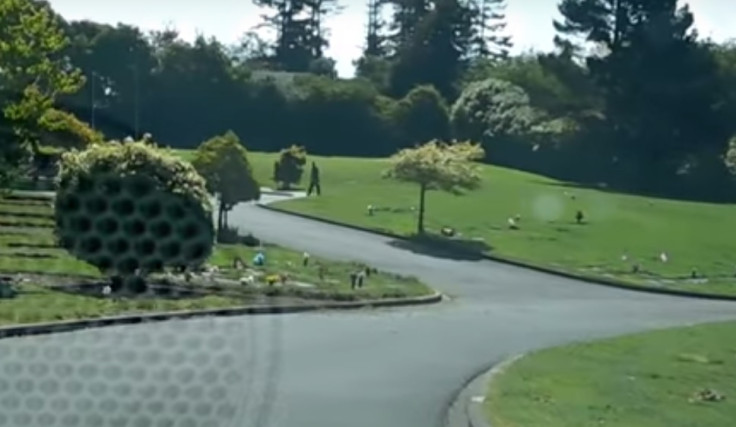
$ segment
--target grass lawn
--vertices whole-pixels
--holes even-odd
[[[481,238],[487,246],[487,253],[586,275],[613,278],[635,285],[661,287],[711,293],[736,295],[736,240],[732,238],[733,220],[736,216],[736,206],[676,201],[619,194],[591,189],[573,188],[555,180],[514,170],[490,166],[483,168],[483,185],[481,189],[460,197],[434,192],[427,196],[427,229],[436,232],[443,226],[454,226],[466,239]],[[414,233],[416,214],[410,209],[418,204],[418,188],[412,185],[388,182],[379,176],[388,164],[382,159],[364,159],[309,156],[320,166],[324,194],[320,197],[280,202],[274,207],[377,229],[384,229],[406,235]],[[269,180],[275,154],[250,153],[256,177],[265,185],[272,185]],[[508,229],[508,217],[521,215],[520,230]],[[586,224],[578,225],[574,219],[578,209],[586,215]],[[366,207],[370,204],[380,209],[369,217]],[[668,262],[659,261],[661,252],[667,253]],[[639,273],[633,273],[634,263],[640,266]],[[693,269],[697,270],[697,279],[690,277]]]
[[[20,286],[20,294],[15,299],[0,299],[0,326],[6,325],[95,318],[107,316],[148,312],[158,312],[202,309],[239,306],[248,303],[246,298],[223,297],[212,295],[197,298],[179,299],[106,299],[65,293],[50,289],[46,287],[31,283]]]
[[[736,333],[736,321],[651,332],[595,342],[578,344],[545,350],[524,357],[492,381],[485,405],[486,414],[494,427],[578,427],[597,425],[612,427],[658,427],[729,426],[736,418],[736,346],[731,339]],[[709,399],[707,394],[724,396],[725,400]]]
[[[349,274],[367,266],[351,263],[335,262],[311,256],[309,266],[302,266],[302,253],[266,244],[261,250],[266,254],[266,266],[254,268],[265,277],[282,274],[288,275],[291,284],[248,288],[236,285],[224,291],[238,291],[219,294],[221,287],[197,284],[204,296],[177,299],[159,298],[125,298],[107,299],[58,291],[50,288],[56,280],[69,282],[69,276],[95,278],[101,278],[96,268],[71,256],[64,250],[57,247],[53,232],[53,210],[49,202],[25,198],[0,199],[0,274],[18,274],[27,279],[18,286],[19,295],[12,299],[0,299],[0,325],[9,324],[84,318],[145,311],[161,311],[211,308],[251,304],[257,297],[260,304],[264,297],[282,297],[295,299],[345,300],[374,299],[425,295],[431,293],[430,289],[415,279],[379,272],[368,278],[364,287],[357,290],[351,290]],[[238,245],[217,245],[209,263],[220,268],[219,276],[224,279],[239,279],[243,272],[232,267],[236,256],[249,264],[259,249]]]

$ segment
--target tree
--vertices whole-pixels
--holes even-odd
[[[494,138],[524,134],[530,130],[537,120],[538,114],[530,105],[529,97],[523,89],[506,81],[491,78],[469,84],[452,107],[450,116],[455,135],[460,138],[484,141]]]
[[[466,68],[473,39],[472,12],[461,0],[433,0],[423,1],[421,7],[416,5],[407,9],[395,19],[401,19],[404,23],[400,25],[401,30],[395,35],[396,55],[389,79],[389,86],[391,94],[397,97],[403,96],[416,86],[424,84],[433,85],[446,99],[454,99],[457,93],[455,84]],[[417,3],[417,0],[406,0],[410,3]]]
[[[262,26],[269,27],[277,33],[274,49],[273,62],[281,69],[292,72],[308,72],[312,61],[323,57],[324,49],[329,46],[328,37],[328,32],[324,25],[324,18],[338,13],[341,9],[336,0],[253,0],[254,4],[260,7],[264,7],[274,11],[269,15],[264,15]]]
[[[413,145],[436,139],[443,140],[449,137],[450,129],[448,108],[445,101],[436,89],[431,86],[418,86],[410,92],[396,104],[395,117],[397,128],[402,130],[408,143]]]
[[[604,95],[604,113],[611,136],[610,141],[617,160],[631,176],[626,178],[643,190],[656,190],[655,186],[678,186],[672,179],[686,170],[691,175],[698,162],[692,160],[710,152],[721,151],[723,142],[732,132],[727,124],[729,114],[722,101],[726,88],[718,74],[718,66],[707,46],[698,42],[697,33],[693,28],[694,18],[687,6],[680,7],[677,0],[563,0],[558,8],[564,19],[555,23],[559,45],[581,53],[586,46],[572,40],[581,38],[599,49],[599,53],[589,52],[584,56],[592,77]]]
[[[390,158],[390,168],[384,173],[385,177],[400,181],[418,184],[420,189],[417,229],[418,234],[424,234],[425,195],[428,190],[439,190],[458,195],[463,193],[463,190],[471,190],[477,188],[480,184],[480,173],[473,161],[482,159],[485,154],[483,149],[477,144],[466,142],[448,144],[435,140],[415,148],[403,149]]]
[[[386,44],[386,37],[383,31],[386,25],[381,17],[383,7],[387,2],[384,0],[368,0],[367,10],[368,20],[366,39],[363,51],[363,57],[377,57],[381,58],[385,57],[387,53]]]
[[[41,146],[68,149],[74,148],[79,149],[85,149],[88,145],[101,142],[105,139],[101,133],[90,128],[88,124],[80,120],[72,114],[67,112],[53,108],[46,111],[39,120],[41,132],[39,141]]]
[[[487,58],[493,60],[504,60],[508,58],[509,52],[513,45],[510,36],[503,33],[506,27],[506,17],[505,13],[506,5],[506,0],[470,0],[468,3],[469,7],[473,13],[473,25],[474,35],[472,45],[472,56],[479,58]]]
[[[302,146],[292,145],[291,147],[281,150],[279,158],[274,164],[274,168],[273,179],[280,188],[287,189],[291,188],[291,186],[300,182],[303,174],[303,170],[306,163],[306,149]]]
[[[202,143],[196,151],[192,164],[197,171],[205,178],[208,190],[219,198],[217,227],[218,233],[228,226],[227,214],[238,203],[260,199],[260,185],[254,178],[252,169],[247,157],[247,152],[237,135],[231,130],[222,135],[214,137]]]
[[[68,41],[60,28],[56,18],[47,6],[30,0],[3,0],[0,4],[0,108],[2,112],[0,122],[0,184],[7,184],[15,169],[30,151],[38,148],[38,135],[39,121],[43,115],[53,104],[58,95],[75,92],[82,86],[83,80],[79,71],[73,68],[62,53]]]

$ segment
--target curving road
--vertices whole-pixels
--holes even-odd
[[[231,214],[230,222],[267,240],[330,258],[363,261],[385,270],[417,276],[451,296],[450,301],[438,305],[410,308],[192,320],[162,324],[116,327],[50,336],[0,340],[0,427],[21,425],[49,427],[67,422],[110,422],[96,425],[124,426],[415,427],[441,427],[445,409],[464,382],[490,364],[514,353],[584,339],[690,323],[736,318],[736,303],[699,300],[645,294],[587,284],[488,261],[450,260],[397,247],[387,238],[263,210],[254,205],[240,205]],[[42,406],[40,411],[30,409],[30,401]],[[13,385],[25,380],[26,388]]]

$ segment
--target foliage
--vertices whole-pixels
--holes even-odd
[[[469,0],[468,5],[474,16],[472,23],[473,24],[474,36],[472,46],[472,53],[475,58],[488,58],[493,61],[506,60],[509,56],[509,51],[513,45],[511,38],[505,33],[506,27],[506,16],[505,11],[507,4],[506,0]]]
[[[43,113],[39,121],[41,130],[40,141],[40,146],[54,147],[62,149],[68,149],[72,148],[85,149],[89,144],[101,143],[104,139],[101,133],[92,129],[86,124],[70,113],[52,108]]]
[[[522,135],[528,132],[535,123],[539,115],[530,105],[529,98],[523,89],[506,81],[491,78],[469,84],[452,107],[450,115],[452,125],[457,137],[482,141],[486,141],[493,138],[511,135]]]
[[[206,181],[208,190],[219,197],[218,231],[222,229],[227,223],[225,214],[239,203],[260,199],[260,186],[253,176],[253,172],[248,160],[247,151],[236,134],[231,130],[222,135],[214,137],[202,143],[195,153],[192,165]]]
[[[273,180],[282,188],[289,189],[292,185],[297,184],[301,181],[307,156],[306,149],[302,146],[293,145],[288,148],[281,150],[278,160],[274,163]]]
[[[386,92],[388,88],[389,77],[392,64],[390,60],[380,57],[368,55],[369,56],[364,56],[355,61],[356,76],[367,80],[381,92]]]
[[[62,157],[59,174],[59,188],[55,202],[56,233],[61,246],[77,257],[97,267],[101,272],[123,279],[126,286],[138,289],[146,285],[140,280],[148,273],[160,271],[167,266],[198,266],[210,256],[213,247],[214,233],[211,217],[211,207],[204,180],[191,165],[153,146],[141,142],[123,143],[111,142],[90,146],[87,150],[66,152]]]
[[[76,92],[83,82],[78,71],[70,67],[65,57],[59,55],[66,45],[67,39],[60,29],[55,18],[47,8],[30,0],[3,0],[0,5],[0,117],[0,185],[6,185],[15,174],[15,169],[27,156],[27,150],[37,143],[38,120],[51,107],[57,95]]]
[[[276,31],[276,41],[273,46],[273,56],[268,60],[279,68],[288,71],[297,72],[316,71],[321,74],[334,68],[334,64],[330,68],[324,61],[320,64],[314,62],[324,59],[323,54],[325,48],[330,45],[325,35],[325,25],[324,18],[339,12],[339,7],[336,0],[320,0],[316,1],[296,0],[253,0],[254,5],[267,9],[267,14],[263,15],[263,25]],[[303,20],[300,15],[308,16]]]
[[[556,116],[575,118],[600,112],[603,108],[600,92],[590,77],[588,70],[575,62],[570,56],[563,53],[535,54],[529,53],[514,57],[502,62],[490,61],[477,61],[465,77],[467,83],[493,78],[509,82],[522,88],[528,95],[532,106],[546,112],[551,112]]]
[[[418,8],[410,3],[397,2],[397,32],[394,38],[397,55],[389,77],[389,90],[392,95],[399,97],[404,95],[417,85],[426,84],[433,85],[445,98],[452,99],[456,96],[456,81],[462,74],[467,65],[467,58],[474,42],[473,11],[457,0],[433,0],[432,5]]]
[[[424,233],[425,191],[430,190],[439,190],[455,194],[462,194],[462,190],[471,190],[477,188],[480,183],[479,169],[472,161],[482,159],[485,154],[483,149],[477,144],[466,142],[456,142],[449,144],[434,140],[415,148],[403,149],[390,158],[391,167],[385,172],[385,177],[401,181],[418,184],[420,188],[420,197],[417,227],[418,234]]]
[[[417,86],[395,105],[395,117],[397,128],[402,130],[408,143],[413,144],[422,143],[434,139],[445,139],[449,137],[450,130],[448,109],[445,101],[437,90],[431,86]]]
[[[343,81],[314,76],[299,76],[294,81],[294,95],[290,100],[289,113],[293,114],[293,134],[307,147],[326,147],[322,154],[332,154],[335,150],[326,145],[324,141],[334,141],[329,144],[335,147],[340,146],[342,150],[349,150],[358,155],[369,155],[378,151],[387,155],[393,151],[401,134],[391,122],[391,113],[396,101],[381,97],[375,88],[363,80]]]
[[[255,151],[276,151],[290,141],[298,141],[315,154],[351,156],[386,156],[418,141],[447,138],[440,127],[413,135],[398,118],[405,112],[406,95],[420,85],[432,85],[452,106],[469,81],[504,80],[523,89],[542,123],[532,123],[532,134],[494,135],[493,162],[579,182],[603,182],[638,191],[709,193],[728,182],[721,170],[710,174],[711,165],[725,169],[717,157],[727,139],[736,132],[732,118],[736,113],[736,71],[732,45],[699,38],[692,28],[693,14],[673,0],[652,3],[641,0],[559,0],[561,16],[557,23],[559,49],[551,53],[527,53],[504,58],[504,47],[493,43],[505,40],[501,0],[370,1],[365,54],[356,61],[358,79],[332,78],[331,60],[325,56],[325,17],[337,12],[334,1],[257,0],[268,9],[263,24],[278,30],[273,43],[249,35],[240,46],[227,46],[211,38],[199,37],[191,42],[183,41],[175,31],[166,30],[149,33],[128,25],[111,26],[88,21],[59,23],[70,43],[51,57],[60,65],[68,60],[83,71],[88,84],[84,91],[57,96],[53,107],[70,112],[114,139],[150,132],[162,143],[179,148],[192,148],[225,129],[233,129]],[[18,91],[0,94],[2,105],[21,102],[24,85]],[[10,128],[37,129],[35,121],[17,121]],[[454,135],[488,143],[483,125],[475,136]],[[424,123],[433,123],[436,109],[428,108]],[[27,0],[14,0],[5,4],[27,4]],[[544,147],[531,155],[531,147]],[[8,35],[12,25],[1,28]]]
[[[732,174],[736,174],[736,137],[732,137],[729,141],[727,150],[724,159],[725,163],[729,170]]]
[[[409,148],[401,150],[390,159],[391,167],[386,173],[386,177],[402,181],[412,182],[431,190],[440,190],[460,195],[463,189],[476,189],[480,183],[477,166],[473,164],[474,160],[480,159],[485,155],[484,151],[479,145],[468,142],[454,142],[449,144],[434,140],[415,148]]]

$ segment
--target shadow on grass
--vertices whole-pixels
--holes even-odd
[[[388,243],[390,246],[410,251],[419,254],[439,258],[464,261],[474,261],[483,259],[483,254],[492,250],[492,247],[483,241],[454,238],[453,239],[433,234],[426,234],[422,235],[412,235],[407,240],[399,239],[393,240]]]

